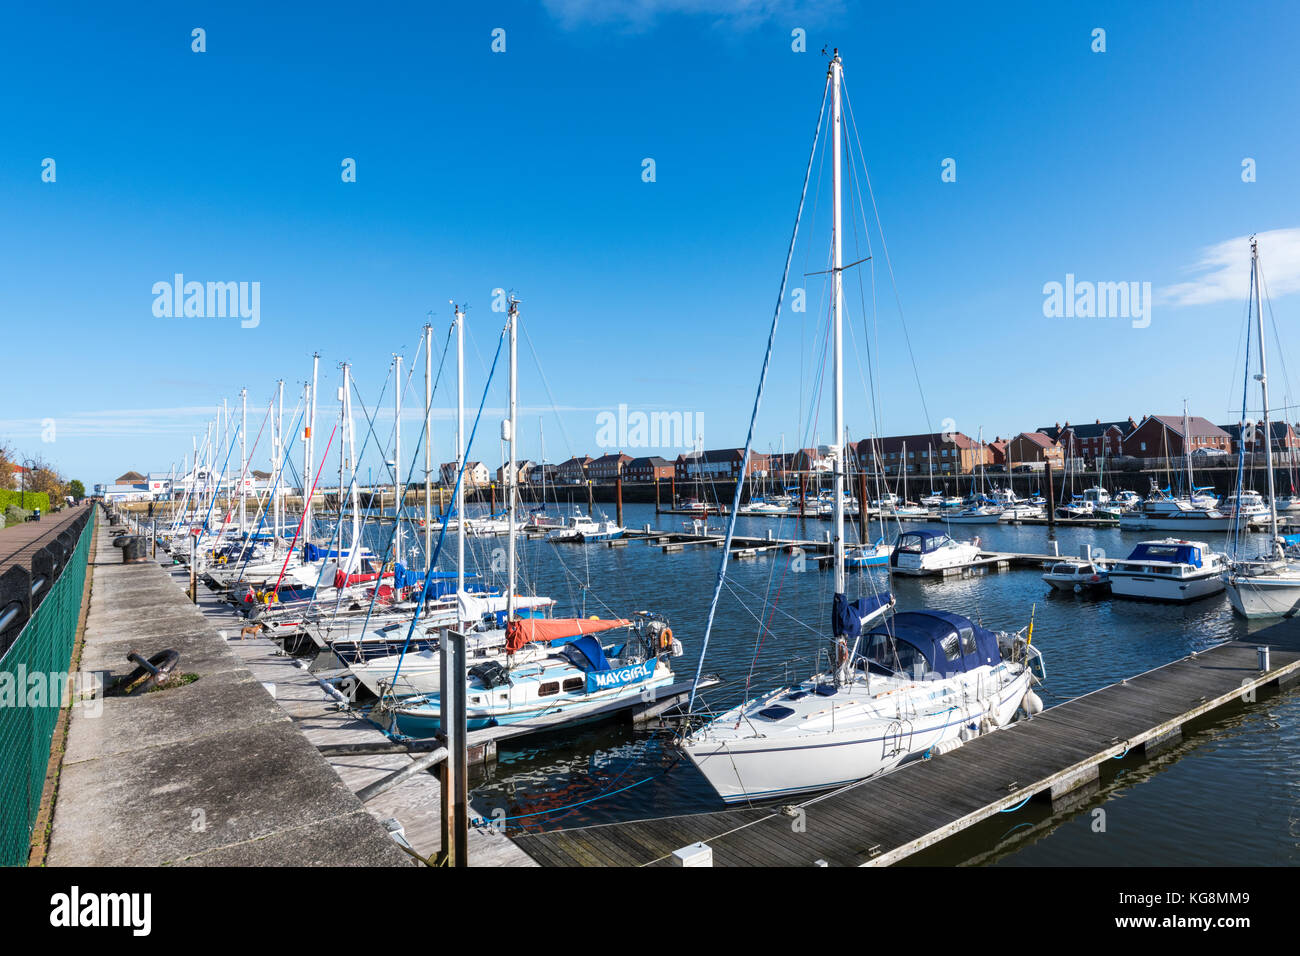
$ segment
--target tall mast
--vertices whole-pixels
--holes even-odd
[[[425,532],[424,551],[426,570],[431,570],[428,565],[432,552],[431,480],[432,462],[432,442],[431,419],[432,385],[431,347],[432,339],[432,325],[427,323],[424,327],[425,363],[425,416],[424,431],[425,475],[424,490],[425,498],[424,521]]]
[[[395,435],[394,468],[395,518],[394,545],[394,562],[400,562],[402,558],[401,537],[401,519],[405,495],[405,487],[402,477],[401,434],[402,362],[402,357],[394,352],[395,374]]]
[[[221,441],[220,454],[222,467],[218,480],[217,492],[219,497],[222,491],[221,484],[225,479],[228,450],[230,446],[230,414],[227,399],[223,398],[223,411],[222,415],[224,424]],[[231,510],[230,486],[227,482],[225,489],[225,513],[229,514]]]
[[[455,318],[457,345],[457,416],[456,453],[457,473],[460,477],[456,484],[455,501],[455,511],[457,518],[457,595],[464,594],[465,541],[466,521],[464,505],[464,477],[461,471],[464,465],[464,314],[460,307],[455,307]]]
[[[276,422],[275,462],[272,472],[272,477],[274,492],[274,532],[276,544],[275,549],[278,553],[282,531],[282,515],[281,511],[282,495],[281,481],[283,467],[284,445],[283,420],[284,398],[284,379],[279,379],[277,385],[277,395],[278,408]]]
[[[834,479],[833,484],[834,508],[834,589],[837,594],[845,593],[846,587],[844,541],[844,483],[842,315],[841,141],[841,60],[836,49],[831,64],[832,87],[833,203],[833,350],[834,404],[832,428],[836,444],[833,450]]]
[[[319,352],[313,354],[313,370],[308,395],[310,407],[304,452],[305,465],[303,475],[303,517],[302,522],[304,546],[304,553],[312,532],[312,479],[314,459],[314,447],[318,386]]]
[[[1273,466],[1271,451],[1271,421],[1269,413],[1265,341],[1265,333],[1262,310],[1258,264],[1257,241],[1253,236],[1251,240],[1252,274],[1255,295],[1260,351],[1260,372],[1257,378],[1260,383],[1263,405],[1265,455],[1270,516],[1271,544],[1275,550],[1278,536],[1278,527],[1275,494]],[[1237,508],[1241,506],[1240,488]]]
[[[508,418],[503,424],[503,437],[507,443],[507,491],[508,527],[506,621],[513,620],[515,611],[516,541],[517,536],[516,515],[517,476],[515,426],[517,407],[517,341],[518,301],[512,296],[509,303],[508,319],[509,339],[509,399]]]
[[[240,498],[239,510],[240,514],[240,529],[242,534],[247,534],[246,500],[245,493],[248,471],[248,465],[246,441],[247,427],[247,388],[241,388],[241,401],[242,405],[240,435],[241,461],[240,484],[239,492]]]
[[[1183,436],[1188,482],[1188,498],[1189,502],[1193,500],[1195,496],[1193,469],[1191,451],[1191,438],[1186,398],[1185,398],[1183,420],[1184,432]]]
[[[342,528],[344,508],[343,500],[344,492],[344,477],[347,451],[346,432],[346,408],[348,388],[348,365],[344,362],[341,366],[343,373],[343,384],[338,390],[339,408],[339,464],[338,495],[337,504],[338,512],[336,528],[339,543],[338,547],[342,552],[343,544]]]
[[[344,423],[348,461],[352,475],[350,483],[350,505],[352,512],[349,555],[346,567],[349,574],[356,568],[361,544],[359,497],[357,478],[358,464],[355,453],[355,430],[352,417],[350,365],[344,362],[344,397],[343,406],[345,419]],[[342,507],[342,486],[340,486],[340,510]]]

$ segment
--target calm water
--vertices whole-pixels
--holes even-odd
[[[1189,729],[1181,745],[1149,761],[1132,757],[1108,767],[1100,794],[1079,809],[1056,816],[1032,803],[916,857],[917,863],[1031,865],[1146,864],[1283,864],[1300,862],[1300,695],[1294,690]],[[1050,592],[1035,570],[1023,569],[952,579],[898,579],[894,585],[900,609],[930,607],[956,611],[995,629],[1019,629],[1035,614],[1034,639],[1045,655],[1049,676],[1043,697],[1048,706],[1260,627],[1234,616],[1224,595],[1183,607],[1087,598]],[[503,808],[512,826],[542,829],[722,808],[697,770],[668,747],[664,736],[610,721],[502,748],[496,767],[472,783],[473,811],[483,817]],[[803,574],[793,570],[790,555],[778,554],[731,562],[703,670],[728,681],[706,699],[715,708],[809,674],[828,644],[832,576],[811,563]],[[671,555],[637,541],[620,548],[529,541],[521,545],[520,572],[526,589],[558,599],[557,615],[620,615],[647,608],[665,614],[686,651],[674,666],[684,677],[694,673],[720,556],[719,549],[692,547]],[[959,540],[980,536],[983,546],[997,550],[1050,553],[1046,527],[965,526],[952,529]],[[1127,554],[1136,542],[1159,534],[1073,528],[1057,530],[1061,555],[1075,555],[1085,542],[1113,556]],[[816,520],[740,518],[737,533],[821,539],[830,523]],[[504,538],[470,542],[471,562],[486,576],[503,567]],[[683,516],[655,516],[651,505],[627,505],[624,524],[682,530]],[[852,573],[849,592],[869,593],[885,581],[879,572]],[[372,545],[382,549],[387,529],[372,529]],[[1224,536],[1206,535],[1212,546],[1225,547]],[[1097,809],[1104,811],[1105,832],[1097,832]]]

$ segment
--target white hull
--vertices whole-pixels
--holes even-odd
[[[1181,603],[1192,601],[1219,593],[1224,590],[1224,583],[1218,571],[1209,571],[1197,576],[1178,577],[1149,574],[1136,574],[1112,569],[1110,573],[1111,590],[1114,596]]]
[[[1237,613],[1249,619],[1290,617],[1300,613],[1300,574],[1292,572],[1274,575],[1236,576],[1228,581],[1226,588],[1230,602]]]
[[[730,803],[818,791],[885,773],[943,743],[972,736],[971,726],[1005,725],[1013,718],[1029,687],[1030,675],[1026,670],[1004,687],[996,703],[989,710],[977,703],[936,714],[898,719],[881,718],[849,730],[805,734],[788,740],[760,737],[720,740],[705,737],[685,745],[686,752],[724,801]]]
[[[1141,514],[1123,514],[1119,520],[1120,530],[1164,530],[1178,532],[1204,531],[1227,532],[1231,531],[1233,524],[1232,519],[1226,516],[1204,516],[1189,512],[1176,512],[1166,516]]]

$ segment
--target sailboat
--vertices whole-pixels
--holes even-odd
[[[488,651],[467,669],[466,680],[466,727],[475,728],[543,720],[546,725],[594,717],[622,707],[675,683],[671,660],[684,652],[664,617],[643,610],[630,619],[542,619],[522,616],[516,598],[517,470],[512,468],[507,474],[507,581],[503,655],[472,634],[470,650]],[[441,690],[397,701],[391,712],[395,729],[410,736],[428,736],[441,730]],[[517,414],[517,353],[518,303],[512,297],[508,308],[509,360],[509,411],[501,432],[508,446],[508,461],[517,461],[515,442]],[[618,642],[608,645],[597,635],[620,633]],[[400,690],[401,664],[390,687]],[[458,439],[458,465],[463,473],[464,456]]]
[[[887,772],[929,751],[942,752],[1009,722],[1020,707],[1042,707],[1030,690],[1031,670],[1042,674],[1041,655],[1024,634],[997,634],[960,615],[942,611],[907,611],[887,617],[895,602],[888,591],[852,600],[846,595],[843,498],[845,456],[841,445],[834,452],[834,594],[831,612],[836,667],[727,710],[680,738],[681,748],[724,802],[735,802],[816,791]],[[841,59],[835,50],[826,81],[831,96],[832,178],[834,204],[832,321],[833,325],[834,435],[843,442],[841,183]],[[705,635],[705,646],[727,570],[723,557]],[[744,454],[747,461],[758,409],[756,402]],[[760,402],[773,342],[771,336],[759,390]],[[734,530],[734,518],[728,530],[724,557]]]
[[[1247,618],[1289,617],[1300,611],[1300,567],[1286,555],[1283,538],[1279,537],[1272,449],[1272,428],[1269,409],[1265,329],[1262,313],[1257,243],[1253,236],[1251,242],[1251,276],[1259,342],[1259,372],[1257,379],[1260,383],[1263,408],[1263,429],[1268,490],[1268,512],[1270,547],[1265,554],[1232,562],[1222,577],[1234,611]],[[1243,400],[1242,437],[1246,432],[1245,409]],[[1239,454],[1244,456],[1244,441]]]

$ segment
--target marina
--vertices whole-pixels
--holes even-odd
[[[799,2],[510,1],[492,15],[414,5],[389,11],[213,9],[189,22],[134,8],[64,16],[24,7],[10,24],[11,223],[3,297],[15,331],[0,414],[0,862],[13,928],[90,941],[146,938],[345,946],[374,927],[379,889],[399,948],[427,910],[439,926],[519,909],[496,873],[541,876],[552,895],[641,869],[749,869],[769,896],[787,868],[852,869],[897,922],[901,900],[969,898],[974,868],[1052,870],[998,883],[999,937],[1011,945],[1178,928],[1248,945],[1238,931],[1280,925],[1286,885],[1270,869],[1300,866],[1300,414],[1288,373],[1300,283],[1300,227],[1284,222],[1300,188],[1284,169],[1300,148],[1287,83],[1260,83],[1258,63],[1290,61],[1300,14],[1273,3],[1254,13],[1153,3],[1105,10],[1094,21],[1046,4],[1009,12]],[[970,920],[909,920],[916,945],[967,942]],[[348,908],[320,906],[338,882],[306,871],[347,870]],[[195,136],[195,117],[239,117],[222,136]],[[765,927],[745,913],[716,929]]]

